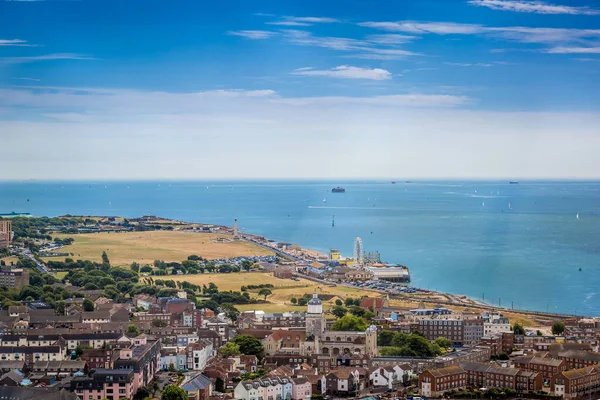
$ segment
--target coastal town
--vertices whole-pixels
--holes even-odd
[[[521,313],[453,295],[442,294],[410,286],[409,266],[386,263],[378,252],[365,252],[361,238],[354,239],[352,256],[344,256],[335,248],[326,254],[240,232],[236,220],[231,227],[184,223],[151,216],[129,219],[114,217],[83,217],[35,218],[26,215],[0,219],[0,398],[62,400],[202,399],[291,400],[348,398],[363,399],[494,398],[587,399],[600,393],[600,318],[537,312]],[[190,239],[195,251],[179,261],[165,259],[137,262],[125,257],[138,257],[132,246],[117,252],[116,240],[151,240],[145,234],[167,240],[158,234],[177,235],[178,244]],[[82,242],[95,253],[97,249],[90,240],[111,235],[111,245],[88,259]],[[142,255],[153,251],[145,246]]]

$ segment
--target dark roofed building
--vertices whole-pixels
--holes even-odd
[[[80,398],[75,394],[64,389],[54,388],[41,388],[19,387],[0,387],[0,399],[21,400],[79,400]]]

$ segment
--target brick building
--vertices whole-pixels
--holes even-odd
[[[551,377],[556,375],[568,369],[568,363],[564,360],[549,358],[544,358],[532,356],[522,357],[514,359],[514,366],[521,369],[540,373],[545,381],[550,381]]]
[[[419,320],[419,326],[418,330],[429,340],[434,340],[440,337],[444,337],[456,344],[462,344],[464,341],[464,321],[456,319],[441,319],[433,318],[431,319],[423,319]]]
[[[523,393],[533,392],[542,389],[543,385],[542,377],[539,373],[530,371],[524,371],[517,368],[506,368],[487,363],[462,363],[461,368],[467,372],[467,386],[479,387],[508,388]]]
[[[423,396],[430,397],[440,397],[445,391],[455,390],[466,387],[467,383],[467,372],[463,370],[460,366],[453,366],[444,368],[427,370],[419,375],[419,387]]]
[[[571,399],[579,397],[586,397],[591,395],[600,391],[600,367],[596,366],[591,367],[586,367],[572,370],[564,371],[552,377],[551,382],[551,389],[553,394],[564,397],[562,399]]]

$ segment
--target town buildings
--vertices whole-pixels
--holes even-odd
[[[10,245],[13,237],[12,226],[12,221],[7,219],[0,219],[0,250],[8,248]]]
[[[134,381],[134,371],[130,369],[99,369],[91,376],[76,376],[70,383],[70,390],[75,393],[82,399],[88,400],[93,399],[97,399],[118,400],[122,398],[132,398],[137,390]]]
[[[0,287],[10,289],[19,289],[25,286],[29,285],[29,272],[21,268],[14,268],[11,266],[0,266]],[[0,236],[0,245],[2,240]]]
[[[591,367],[586,367],[564,371],[552,377],[551,382],[551,390],[553,394],[564,397],[562,399],[572,399],[580,397],[587,397],[592,395],[592,393],[597,393],[600,389],[600,366],[589,366]]]

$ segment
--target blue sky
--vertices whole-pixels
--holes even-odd
[[[12,149],[0,163],[0,179],[103,178],[333,178],[406,176],[428,178],[598,178],[600,135],[600,5],[590,1],[453,0],[248,1],[4,1],[0,1],[0,146]]]

